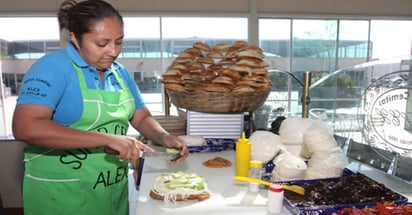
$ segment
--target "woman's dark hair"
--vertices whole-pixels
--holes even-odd
[[[83,34],[90,32],[95,23],[102,20],[106,18],[117,17],[123,25],[123,19],[119,12],[110,4],[102,0],[86,0],[78,3],[74,0],[67,0],[61,4],[60,9],[58,13],[58,17],[60,29],[66,28],[69,32],[73,32],[75,35],[77,40],[81,43],[81,39]]]

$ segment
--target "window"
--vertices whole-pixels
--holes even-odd
[[[384,58],[411,54],[412,21],[406,20],[369,20],[321,19],[267,18],[260,18],[258,22],[259,29],[259,45],[265,53],[265,60],[269,63],[273,82],[272,87],[273,94],[269,100],[277,102],[274,108],[284,109],[288,114],[299,115],[301,110],[300,95],[303,72],[312,71],[312,83],[340,68],[365,62],[372,58]],[[124,47],[118,59],[123,64],[127,67],[142,91],[146,101],[155,114],[164,114],[163,95],[159,78],[177,55],[196,41],[202,41],[212,45],[221,42],[231,43],[237,40],[248,40],[248,19],[244,17],[135,17],[124,17],[125,27]],[[16,97],[21,79],[27,68],[34,60],[49,52],[59,48],[59,31],[56,17],[22,17],[12,18],[2,17],[0,21],[0,29],[13,29],[13,31],[0,31],[0,42],[2,65],[3,87],[9,89],[12,95],[6,97],[7,101]],[[352,71],[345,73],[343,78],[332,78],[322,85],[334,85],[335,92],[327,92],[336,95],[336,87],[342,83],[350,84],[356,87],[364,84],[365,75],[360,72]],[[338,107],[344,104],[352,105],[347,101],[356,98],[357,94],[348,93],[346,97],[342,97],[343,103],[334,103],[328,100],[326,94],[320,93],[312,99],[317,100],[317,107]],[[9,107],[4,103],[3,111],[7,108],[14,108],[13,103]],[[11,127],[5,119],[6,127]]]

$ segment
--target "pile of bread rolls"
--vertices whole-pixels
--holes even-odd
[[[264,60],[264,55],[262,49],[256,46],[251,45],[244,41],[237,41],[232,44],[222,43],[218,43],[212,47],[203,42],[195,42],[191,47],[184,50],[172,63],[162,75],[162,81],[164,88],[171,91],[202,92],[238,93],[249,92],[265,92],[270,91],[271,81],[268,75],[267,67],[269,66]]]

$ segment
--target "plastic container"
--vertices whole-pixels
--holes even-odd
[[[241,176],[248,177],[249,173],[249,164],[251,157],[251,145],[249,141],[245,136],[245,132],[242,132],[242,138],[238,139],[236,143],[236,176]]]
[[[270,214],[281,214],[283,205],[284,192],[282,187],[281,185],[273,184],[269,187],[268,192],[268,202],[267,207],[269,215]]]
[[[260,179],[262,178],[263,170],[262,171],[263,164],[261,161],[253,160],[251,160],[249,164],[250,165],[249,174],[249,178],[253,178]],[[254,192],[259,192],[260,188],[260,184],[252,182],[249,182],[249,191]]]

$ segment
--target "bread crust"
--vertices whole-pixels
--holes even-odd
[[[178,201],[195,200],[202,201],[210,198],[210,194],[205,192],[206,193],[196,194],[192,194],[188,196],[184,197],[184,196],[179,194],[174,197],[173,200]],[[150,195],[151,198],[158,200],[164,200],[164,196],[158,194],[151,190],[149,195]]]

